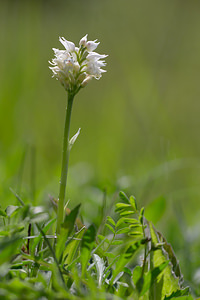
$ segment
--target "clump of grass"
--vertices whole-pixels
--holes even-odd
[[[80,208],[79,204],[65,216],[59,236],[55,236],[56,219],[53,208],[47,212],[41,207],[33,207],[29,204],[25,204],[19,196],[15,194],[21,205],[8,206],[5,211],[0,210],[1,220],[0,268],[1,272],[0,279],[0,294],[3,299],[136,299],[173,299],[185,296],[181,299],[193,299],[189,294],[189,288],[185,286],[177,259],[171,247],[162,235],[158,232],[150,221],[145,218],[144,208],[138,209],[134,196],[128,198],[125,193],[120,192],[119,199],[116,204],[115,213],[106,217],[104,222],[96,226],[92,224],[87,227],[81,223],[78,217]],[[25,298],[22,298],[22,291]]]

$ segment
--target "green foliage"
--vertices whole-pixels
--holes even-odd
[[[138,209],[135,199],[132,195],[129,199],[122,191],[120,197],[121,202],[116,203],[115,214],[103,218],[106,222],[97,229],[93,224],[88,227],[83,225],[79,228],[80,222],[78,218],[80,204],[65,216],[60,235],[57,238],[54,234],[55,224],[54,212],[50,210],[48,214],[40,207],[33,207],[20,202],[21,206],[8,206],[5,211],[1,212],[0,217],[3,221],[1,230],[2,234],[0,246],[0,294],[3,299],[92,299],[106,299],[110,297],[114,299],[136,299],[141,300],[150,299],[154,300],[183,299],[194,299],[189,295],[190,289],[182,287],[183,279],[177,259],[171,247],[164,238],[145,217],[145,208]],[[143,258],[140,262],[139,258],[142,254]]]

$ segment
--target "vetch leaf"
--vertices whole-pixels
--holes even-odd
[[[120,225],[124,224],[124,218],[121,218],[117,221],[116,226],[117,229]]]
[[[124,243],[122,240],[116,240],[112,241],[111,245],[120,245]]]
[[[112,226],[106,223],[105,225],[114,235],[115,233],[115,231]]]
[[[121,217],[122,216],[126,216],[134,214],[134,212],[132,211],[122,211],[124,212],[120,212]]]
[[[134,196],[130,196],[130,200],[129,198],[130,202],[130,204],[131,204],[134,211],[137,212],[137,207],[136,198],[135,200]]]
[[[120,234],[127,233],[131,230],[129,228],[125,227],[126,228],[122,228],[118,230],[117,230],[116,234]]]
[[[109,216],[107,216],[107,221],[110,222],[114,227],[115,225],[115,221]]]
[[[129,204],[122,203],[118,203],[117,202],[115,211],[118,212],[126,210],[129,210],[133,207]]]
[[[126,203],[129,204],[129,199],[125,193],[121,191],[119,192],[119,196],[121,199],[122,200]]]

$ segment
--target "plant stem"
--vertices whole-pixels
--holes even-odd
[[[67,181],[68,167],[70,150],[69,147],[69,140],[70,124],[72,108],[74,96],[74,94],[72,94],[68,93],[68,102],[66,110],[66,115],[64,131],[63,148],[62,158],[61,177],[60,183],[59,198],[58,204],[57,221],[57,234],[60,234],[61,225],[63,221],[64,215],[64,204],[66,187]]]

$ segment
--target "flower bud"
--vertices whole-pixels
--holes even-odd
[[[87,42],[87,38],[88,34],[87,34],[80,40],[79,45],[80,46],[84,46],[85,47]]]
[[[87,76],[83,81],[81,85],[83,87],[85,87],[88,83],[89,82],[91,81],[93,76]]]

